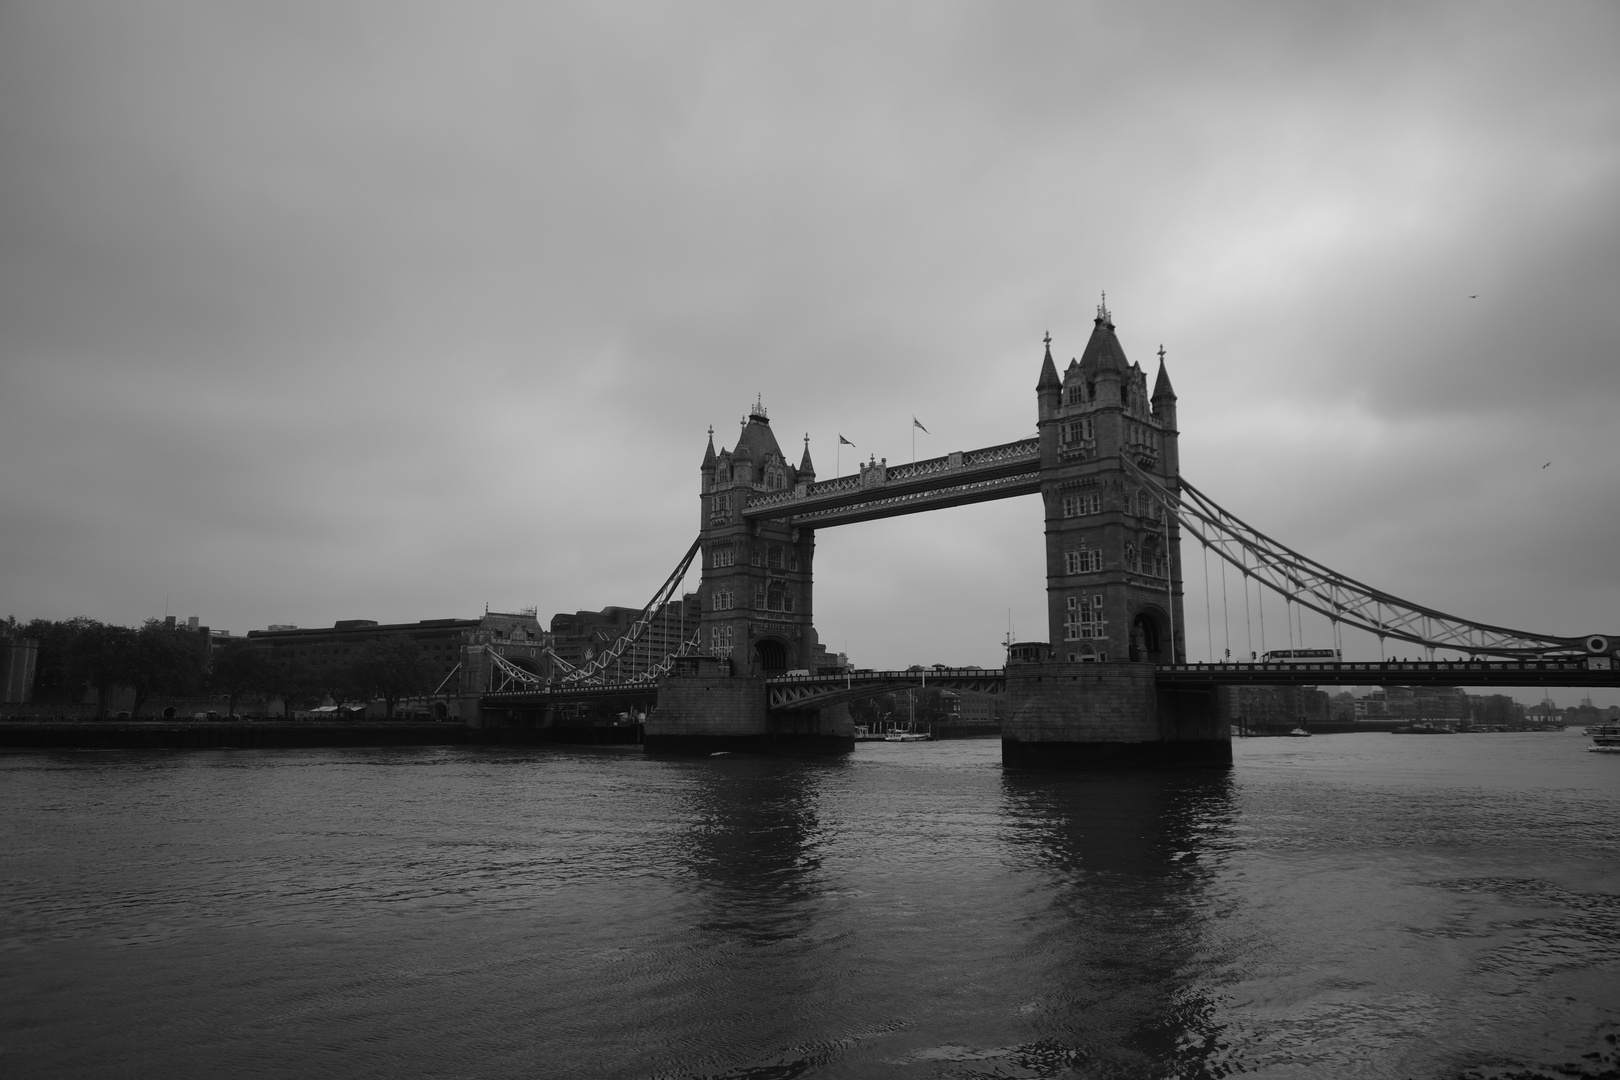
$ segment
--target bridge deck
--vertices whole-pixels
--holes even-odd
[[[757,495],[749,498],[743,510],[744,518],[786,519],[799,526],[826,527],[1034,493],[1040,491],[1040,446],[1038,437],[901,465],[864,468],[857,474],[809,484],[796,489]]]
[[[1156,668],[1156,679],[1160,684],[1239,685],[1425,685],[1476,686],[1620,686],[1620,671],[1605,657],[1550,660],[1410,661],[1394,661],[1363,663],[1347,662],[1321,664],[1243,663],[1162,665]]]
[[[1155,681],[1165,685],[1433,685],[1456,686],[1620,686],[1620,670],[1606,657],[1535,660],[1339,662],[1326,664],[1240,663],[1161,665],[1155,668]],[[819,708],[898,689],[922,687],[995,694],[1005,691],[1005,671],[1001,668],[954,668],[919,671],[866,671],[814,676],[780,676],[766,679],[769,708],[794,711]],[[656,685],[645,683],[610,684],[488,693],[482,699],[492,707],[532,707],[580,700],[648,698],[656,695]]]

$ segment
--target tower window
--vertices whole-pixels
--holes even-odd
[[[1101,498],[1100,493],[1092,492],[1064,496],[1062,500],[1062,516],[1066,518],[1101,513]]]
[[[733,650],[733,628],[729,626],[711,628],[710,639],[710,653],[715,656],[726,657],[730,656]]]
[[[1100,549],[1089,549],[1083,547],[1065,552],[1065,573],[1070,574],[1077,574],[1102,571],[1103,567],[1102,553]]]
[[[1099,593],[1089,596],[1076,594],[1067,597],[1064,623],[1065,639],[1074,641],[1106,638],[1106,620],[1103,614],[1102,597]]]
[[[721,568],[735,565],[736,559],[736,552],[734,547],[728,544],[721,546],[717,546],[711,549],[711,568]]]
[[[772,545],[767,549],[767,564],[770,569],[782,569],[784,566],[784,559],[783,550],[780,546]]]

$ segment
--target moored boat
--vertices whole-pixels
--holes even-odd
[[[1620,753],[1620,723],[1595,725],[1586,729],[1586,733],[1592,738],[1593,742],[1587,749],[1591,752],[1608,753]]]

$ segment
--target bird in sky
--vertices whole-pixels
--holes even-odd
[[[1553,463],[1549,461],[1542,466],[1543,471]]]
[[[1468,298],[1473,299],[1477,298],[1477,294],[1470,294]]]

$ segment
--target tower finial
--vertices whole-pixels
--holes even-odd
[[[1165,349],[1162,343],[1161,343],[1158,350],[1158,356],[1162,367],[1163,366],[1166,353]]]
[[[1101,302],[1097,308],[1097,317],[1099,321],[1106,323],[1110,322],[1111,316],[1106,304],[1106,292],[1104,289],[1101,294]]]
[[[1049,348],[1052,338],[1048,330],[1043,339],[1043,343]]]

